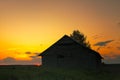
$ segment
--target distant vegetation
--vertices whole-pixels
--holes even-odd
[[[72,69],[58,69],[46,68],[35,66],[1,66],[0,69],[0,80],[120,80],[120,71],[119,73],[115,73],[105,69],[105,70],[103,69],[95,71],[89,70],[85,71],[81,70],[76,69],[78,70]]]
[[[87,39],[87,36],[86,36],[81,32],[79,30],[75,30],[71,33],[73,34],[69,34],[71,35],[69,36],[77,42],[86,47],[91,48],[91,46],[89,42],[90,41],[85,40]]]

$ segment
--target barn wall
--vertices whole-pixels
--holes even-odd
[[[59,67],[74,68],[97,68],[100,63],[101,60],[96,58],[96,56],[92,54],[90,54],[87,52],[83,51],[82,53],[76,53],[78,52],[74,53],[67,53],[72,55],[65,55],[64,58],[58,58],[57,56],[57,52],[56,54],[48,55],[42,57],[42,64],[43,66],[52,67]]]
[[[46,55],[48,56],[43,56],[42,59],[42,65],[45,66],[50,67],[48,66],[52,67],[56,67],[57,65],[57,59],[55,55]]]
[[[97,67],[97,63],[100,63],[98,62],[97,61],[96,56],[92,54],[85,51],[81,51],[81,53],[74,55],[73,54],[73,58],[71,58],[74,62],[72,63],[76,66],[74,67],[78,67],[79,69],[79,67],[90,68],[96,68]],[[98,60],[99,60],[99,59],[98,58]]]

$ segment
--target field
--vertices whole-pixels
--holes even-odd
[[[46,68],[48,69],[38,66],[19,66],[15,65],[17,66],[0,66],[0,80],[120,80],[120,65],[106,65],[100,70],[94,71],[96,70],[86,70],[86,71],[80,70],[76,69],[78,70],[72,69],[65,69],[61,68],[63,69],[58,68],[60,69],[56,68],[58,69]]]

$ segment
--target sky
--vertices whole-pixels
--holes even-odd
[[[89,41],[91,45],[93,50],[97,51],[102,55],[104,59],[103,61],[106,63],[120,63],[120,0],[0,0],[0,53],[0,65],[11,64],[35,64],[37,65],[41,63],[41,57],[36,56],[46,49],[66,34],[69,35],[71,34],[73,30],[78,30],[83,33],[87,36],[87,40]]]

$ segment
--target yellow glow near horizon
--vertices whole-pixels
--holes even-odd
[[[22,55],[15,55],[15,59],[18,60],[31,60],[30,56],[29,58],[28,55],[24,54],[20,54]]]

